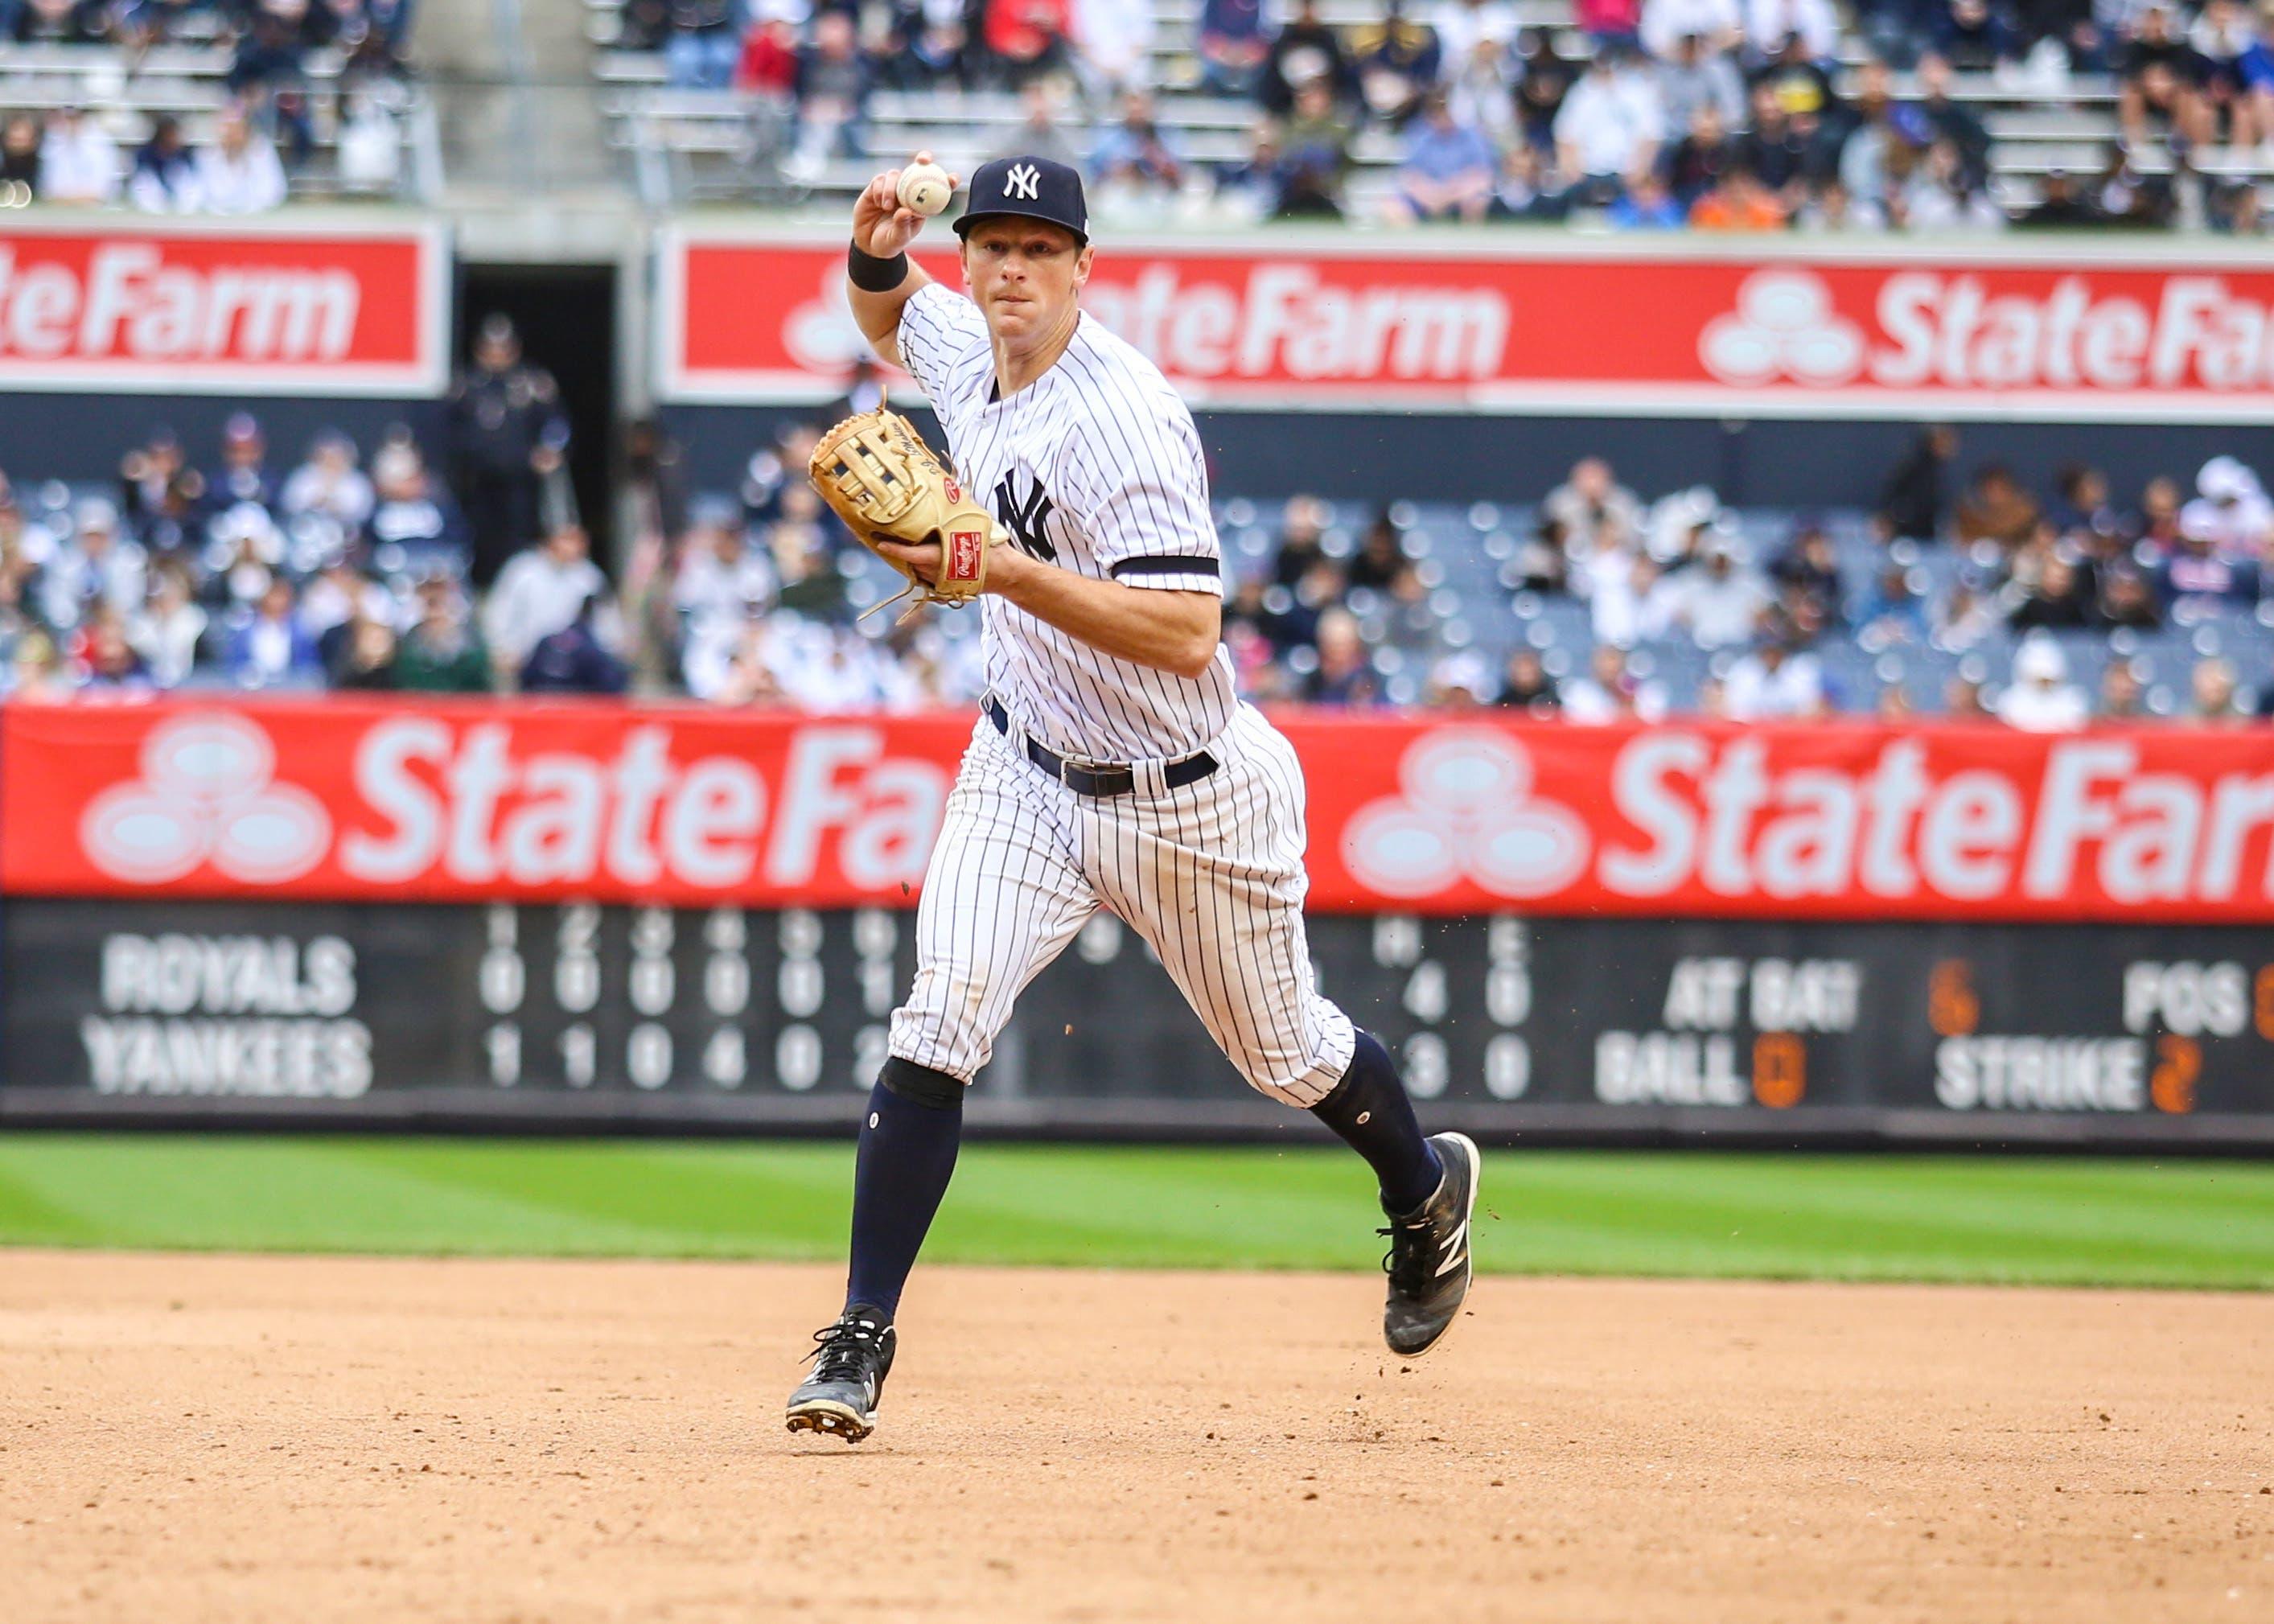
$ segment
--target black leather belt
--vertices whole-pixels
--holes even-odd
[[[1132,766],[1112,763],[1082,764],[1070,762],[1021,730],[1014,730],[1005,710],[991,695],[984,700],[983,711],[999,732],[1022,744],[1028,759],[1075,793],[1096,797],[1107,797],[1132,793],[1137,785]],[[1219,763],[1210,753],[1202,750],[1165,763],[1163,778],[1168,788],[1178,788],[1203,779],[1217,770]]]

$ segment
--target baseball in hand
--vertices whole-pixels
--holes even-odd
[[[938,214],[945,208],[953,194],[953,182],[947,172],[935,162],[915,162],[901,170],[897,192],[900,204],[926,218]]]

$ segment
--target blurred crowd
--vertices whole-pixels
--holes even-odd
[[[1001,147],[1088,163],[1102,218],[1133,224],[1198,211],[1246,218],[1342,216],[1355,207],[1346,188],[1361,140],[1393,141],[1399,156],[1382,214],[1389,222],[1584,219],[1621,229],[1865,232],[2058,225],[2187,226],[2255,235],[2264,226],[2255,184],[2196,167],[2210,148],[2274,154],[2274,0],[2257,11],[2227,0],[1856,0],[1851,25],[1869,56],[1852,78],[1841,73],[1843,19],[1829,0],[1573,0],[1570,31],[1522,26],[1510,0],[1385,0],[1374,19],[1341,27],[1322,20],[1314,0],[1198,0],[1195,48],[1202,90],[1259,104],[1246,157],[1239,162],[1193,163],[1158,116],[1150,79],[1156,6],[1136,0],[625,0],[626,44],[662,50],[676,84],[737,87],[787,112],[793,177],[865,152],[864,105],[877,88],[987,87],[1022,93],[1027,117]],[[2058,110],[2074,74],[2116,76],[2120,132],[2090,172],[2047,171],[2032,202],[2011,219],[1989,192],[1990,132],[1953,87],[1958,73],[1989,74],[2020,96]]]
[[[1479,536],[1417,535],[1415,509],[1395,503],[1349,534],[1326,502],[1301,494],[1228,557],[1224,636],[1243,693],[1254,699],[1345,708],[1502,706],[1586,724],[1691,712],[1743,719],[1931,713],[2048,731],[2151,714],[2208,723],[2274,713],[2273,614],[2261,611],[2274,575],[2274,504],[2255,470],[2228,455],[2120,495],[2095,468],[2073,465],[2041,491],[1993,463],[1961,472],[1958,430],[1927,427],[1842,525],[1798,514],[1771,536],[1697,488],[1645,501],[1598,455],[1527,505],[1497,564],[1498,598],[1464,590],[1449,636],[1445,558]],[[448,441],[435,458],[400,425],[365,447],[335,431],[280,459],[251,415],[232,417],[209,463],[162,429],[130,451],[109,492],[0,484],[0,689],[24,699],[193,687],[689,695],[708,703],[829,712],[970,704],[984,689],[975,615],[871,616],[881,575],[802,477],[817,430],[793,422],[750,456],[737,491],[689,492],[676,446],[651,423],[635,425],[624,455],[629,544],[615,581],[595,560],[559,470],[566,436],[546,376],[522,360],[508,327],[493,321],[455,392]],[[2159,672],[2132,657],[2164,631],[2218,623],[2248,634],[2198,659],[2166,637]],[[832,412],[874,403],[875,376],[862,370]],[[1925,698],[1905,669],[1947,674]]]
[[[18,45],[111,46],[118,58],[114,71],[51,80],[34,68],[19,82],[21,88],[67,86],[64,94],[34,96],[44,108],[0,111],[0,207],[33,203],[130,207],[157,214],[256,214],[282,204],[321,145],[334,154],[333,182],[343,192],[386,192],[403,170],[403,139],[399,119],[407,71],[402,55],[411,19],[412,0],[0,0],[0,39]],[[132,81],[153,49],[170,44],[216,47],[228,53],[224,100],[206,140],[194,140],[174,112],[138,110]],[[311,56],[320,51],[337,71],[311,76]],[[0,76],[0,110],[9,101],[9,79]]]

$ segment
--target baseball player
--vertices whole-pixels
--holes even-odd
[[[1424,1354],[1447,1333],[1471,1284],[1469,1222],[1480,1168],[1477,1147],[1457,1132],[1425,1139],[1387,1050],[1314,990],[1304,924],[1305,784],[1290,743],[1236,693],[1231,663],[1221,643],[1222,566],[1198,437],[1188,410],[1151,362],[1078,307],[1094,259],[1079,173],[1041,157],[1014,157],[980,167],[958,222],[965,292],[935,282],[907,257],[922,220],[898,201],[899,170],[876,176],[855,206],[848,274],[850,308],[878,356],[915,375],[943,425],[961,489],[990,509],[1005,540],[985,550],[983,643],[989,688],[947,805],[916,914],[918,966],[858,1138],[847,1306],[816,1338],[811,1374],[789,1398],[787,1425],[858,1440],[870,1433],[896,1347],[895,1309],[957,1159],[963,1099],[1022,990],[1101,906],[1117,915],[1154,950],[1213,1038],[1254,1089],[1317,1116],[1372,1165],[1389,1220],[1385,1339],[1401,1357]],[[941,545],[877,541],[879,553],[928,581],[942,573]]]

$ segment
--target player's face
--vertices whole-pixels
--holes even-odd
[[[975,225],[966,237],[962,257],[967,283],[996,337],[1013,346],[1060,332],[1073,315],[1078,292],[1088,277],[1095,252],[1064,229],[1046,223],[1005,217]]]

